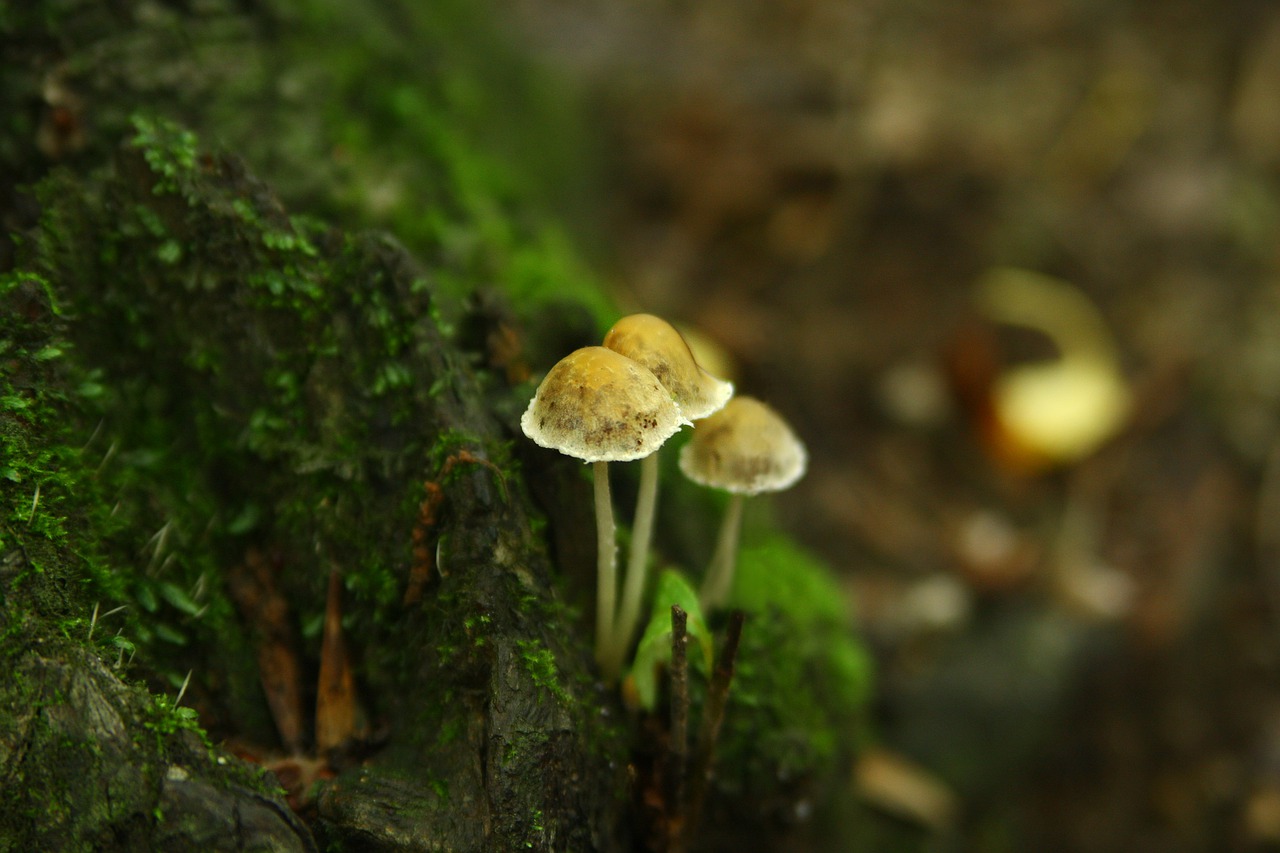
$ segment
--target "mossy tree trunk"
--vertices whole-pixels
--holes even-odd
[[[469,142],[487,123],[538,136],[511,112],[539,95],[476,23],[471,0],[433,2],[42,0],[0,6],[0,625],[0,767],[0,850],[97,849],[624,850],[661,841],[670,826],[658,788],[665,735],[660,712],[636,721],[599,682],[590,655],[594,541],[589,482],[578,465],[520,439],[517,420],[532,390],[530,367],[597,340],[613,310],[517,190],[511,175]],[[749,615],[700,831],[709,850],[787,839],[836,800],[866,708],[868,668],[829,576],[785,539],[749,522],[733,595]],[[667,529],[714,537],[714,503],[690,486],[663,490]],[[691,727],[697,727],[708,674],[691,666]],[[658,544],[687,566],[706,557],[679,553],[678,534]],[[497,139],[505,150],[547,148]]]
[[[627,801],[616,703],[592,678],[585,636],[557,595],[511,443],[512,388],[487,366],[497,315],[455,297],[482,284],[487,269],[456,258],[419,260],[385,234],[295,217],[234,153],[219,153],[167,116],[191,118],[227,71],[199,64],[234,43],[225,57],[266,64],[277,19],[259,7],[51,3],[5,12],[0,27],[18,62],[6,67],[4,220],[10,235],[0,259],[0,312],[3,322],[3,525],[0,530],[6,670],[0,744],[0,849],[314,849],[316,842],[269,778],[204,740],[200,726],[264,761],[290,747],[335,777],[307,807],[321,842],[372,850],[621,849]],[[437,164],[436,225],[466,242],[469,216],[445,169],[456,164]],[[223,37],[176,51],[161,34]],[[335,703],[344,707],[337,735],[311,732],[333,723]],[[335,666],[356,677],[316,686]],[[272,655],[292,663],[270,674],[260,664]]]

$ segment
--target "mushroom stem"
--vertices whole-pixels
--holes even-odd
[[[613,652],[613,623],[616,605],[616,557],[615,526],[611,501],[608,465],[608,461],[595,461],[593,465],[593,473],[598,553],[597,600],[595,656],[608,681],[616,679],[617,669],[611,662],[615,656]]]
[[[658,453],[654,452],[641,460],[641,467],[636,510],[632,532],[629,556],[614,641],[614,650],[619,658],[617,663],[620,668],[640,617],[642,599],[646,581],[648,557],[655,515],[659,474]]]
[[[731,497],[719,533],[716,548],[700,591],[700,603],[704,611],[709,611],[722,605],[727,598],[732,584],[745,500],[745,495],[735,492]]]

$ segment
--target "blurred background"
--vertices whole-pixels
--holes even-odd
[[[1275,605],[1280,538],[1280,9],[1268,2],[985,0],[967,3],[824,0],[496,0],[505,25],[585,102],[593,197],[565,210],[624,305],[682,321],[720,347],[739,389],[769,400],[795,424],[813,454],[809,476],[776,504],[782,523],[836,569],[879,664],[875,745],[854,775],[865,802],[890,817],[873,849],[1164,851],[1280,849],[1280,626]]]

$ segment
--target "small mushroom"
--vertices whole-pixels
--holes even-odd
[[[990,443],[998,459],[1018,470],[1029,472],[1076,463],[1094,452],[1125,426],[1132,409],[1132,394],[1120,368],[1115,344],[1096,306],[1084,294],[1066,282],[1026,270],[1001,268],[989,271],[977,284],[977,305],[990,321],[1037,330],[1049,338],[1060,353],[1058,359],[1014,366],[996,377],[989,392],[996,431]]]
[[[733,385],[711,375],[698,364],[690,346],[681,333],[665,320],[650,314],[636,314],[622,318],[606,334],[602,345],[647,367],[665,387],[686,417],[694,420],[704,418],[721,409],[733,394]],[[641,473],[626,576],[618,618],[615,651],[624,655],[638,624],[646,578],[648,557],[655,515],[659,470],[657,451],[641,461]]]
[[[553,366],[539,386],[521,420],[522,431],[537,444],[593,464],[593,473],[598,544],[598,575],[596,641],[596,658],[608,679],[615,679],[621,656],[613,650],[616,597],[616,543],[607,467],[609,461],[630,461],[648,456],[687,422],[670,395],[648,368],[604,347],[588,347],[574,351]]]
[[[699,423],[691,439],[681,452],[679,463],[684,474],[699,484],[728,491],[732,494],[718,537],[712,560],[700,591],[700,598],[705,611],[720,606],[726,599],[732,583],[745,496],[789,488],[805,473],[808,451],[779,414],[766,404],[747,396],[736,396],[722,409]]]
[[[652,314],[634,314],[620,319],[606,334],[602,345],[647,367],[670,393],[687,417],[694,420],[706,417],[722,408],[733,394],[733,385],[710,374],[699,365],[689,344],[680,332],[668,322]]]

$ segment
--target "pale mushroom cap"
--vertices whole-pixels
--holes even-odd
[[[751,397],[739,395],[730,400],[721,410],[698,423],[692,437],[680,453],[679,464],[686,476],[701,485],[749,495],[788,488],[804,474],[807,464],[807,451],[802,443],[779,414],[765,404]]]
[[[1120,430],[1130,414],[1131,402],[1129,388],[1109,363],[1087,358],[1064,358],[1056,362],[1026,365],[1012,369],[998,379],[993,390],[996,413],[1012,438],[1025,448],[1057,462],[1075,462],[1089,455]]]
[[[1048,335],[1061,354],[1056,360],[1013,367],[996,378],[991,390],[996,415],[1015,457],[1024,457],[1034,467],[1045,464],[1071,464],[1091,455],[1125,426],[1131,413],[1133,394],[1121,371],[1116,345],[1097,306],[1081,291],[1065,281],[1023,269],[999,268],[988,271],[979,281],[977,295],[981,311],[996,322],[1033,329]]]
[[[651,371],[674,398],[686,417],[693,419],[703,418],[722,408],[733,394],[733,384],[717,378],[700,367],[688,343],[676,328],[661,318],[648,314],[636,314],[622,318],[606,334],[602,345],[643,365]]]
[[[542,381],[521,420],[522,431],[537,444],[589,462],[606,461],[626,461],[643,458],[656,450],[687,422],[668,391],[646,367],[604,347],[588,347],[574,351],[557,363]]]

